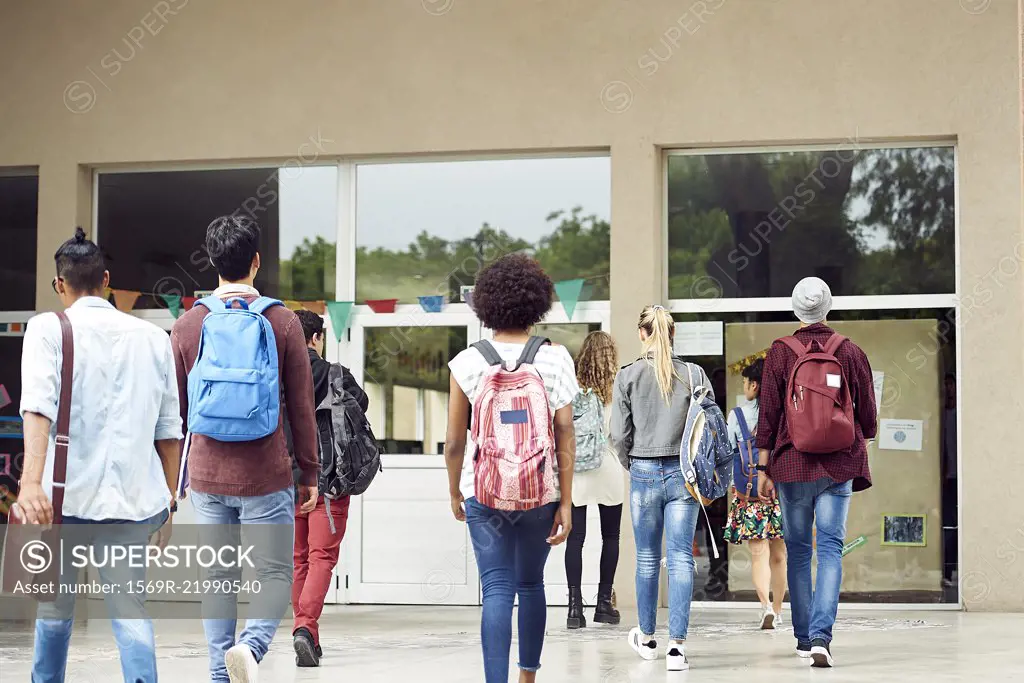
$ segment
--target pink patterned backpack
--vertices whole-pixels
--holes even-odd
[[[498,510],[521,511],[536,508],[557,500],[558,494],[556,486],[557,464],[551,411],[544,383],[533,364],[538,350],[550,340],[531,336],[514,367],[509,369],[492,345],[485,340],[472,344],[491,366],[481,380],[480,391],[473,406],[471,431],[473,440],[477,447],[474,463],[475,496],[481,504]]]

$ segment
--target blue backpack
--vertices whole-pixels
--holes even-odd
[[[190,432],[225,442],[253,441],[271,435],[279,427],[280,397],[278,356],[275,336],[271,324],[264,314],[267,309],[283,302],[266,297],[259,297],[250,303],[238,297],[223,301],[219,297],[210,296],[195,302],[208,308],[210,313],[204,318],[196,361],[188,375],[188,427]],[[231,308],[237,302],[240,308]]]
[[[758,461],[758,453],[754,443],[754,439],[748,427],[742,408],[738,407],[733,411],[737,418],[741,436],[738,448],[734,451],[733,462],[733,481],[737,495],[743,502],[758,497],[758,472],[756,468]]]
[[[692,364],[687,363],[691,389],[691,398],[680,448],[680,463],[687,490],[699,503],[710,526],[704,506],[725,495],[731,484],[732,476],[732,449],[729,441],[727,425],[721,410],[710,396],[708,390],[701,384],[699,374],[695,380]],[[712,534],[712,546],[715,558],[720,556]]]
[[[576,439],[576,453],[574,471],[580,473],[595,470],[601,466],[607,442],[604,431],[604,406],[597,394],[590,388],[579,393],[572,403],[574,424]]]

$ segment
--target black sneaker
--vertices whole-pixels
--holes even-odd
[[[829,644],[823,639],[815,639],[812,642],[810,657],[811,655],[811,666],[819,668],[831,668],[833,665],[833,658],[830,652]]]
[[[798,640],[796,648],[796,654],[801,658],[808,659],[811,657],[811,653],[812,645],[810,641],[804,641]]]
[[[296,665],[299,667],[319,667],[319,660],[318,649],[314,643],[311,633],[305,627],[301,627],[293,633],[293,646],[296,656]]]

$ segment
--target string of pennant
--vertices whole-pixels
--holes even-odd
[[[199,298],[174,294],[121,289],[106,287],[104,293],[104,299],[112,300],[117,309],[127,313],[133,310],[140,297],[149,296],[164,304],[175,319],[184,311],[190,310]],[[355,301],[316,301],[282,300],[283,305],[292,310],[307,310],[329,317],[335,337],[339,341],[348,328]],[[570,322],[578,304],[583,298],[586,281],[608,278],[606,274],[560,281],[553,284],[555,292]],[[447,297],[440,295],[418,296],[419,305],[425,313],[438,313],[442,311],[447,302]],[[369,299],[364,302],[374,313],[394,313],[398,302],[397,298],[387,299]],[[24,331],[24,323],[0,323],[0,331]],[[472,307],[472,286],[464,286],[460,293],[462,300]]]

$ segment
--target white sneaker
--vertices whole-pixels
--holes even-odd
[[[657,658],[657,643],[653,638],[647,639],[641,631],[640,627],[633,627],[628,634],[628,640],[631,647],[641,658],[650,661]]]
[[[666,665],[667,671],[683,671],[688,670],[689,666],[684,650],[684,645],[670,641],[666,653]]]
[[[258,664],[248,646],[244,644],[238,644],[229,649],[225,654],[225,664],[231,683],[256,683],[258,679]]]
[[[761,618],[761,622],[760,626],[761,630],[774,630],[776,627],[775,623],[777,618],[777,616],[770,605],[766,606],[763,614]]]

